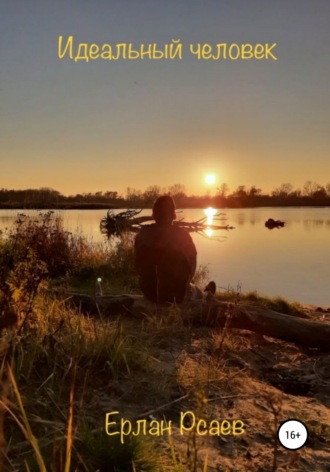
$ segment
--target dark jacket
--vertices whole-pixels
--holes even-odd
[[[194,274],[196,269],[196,260],[197,252],[195,246],[191,237],[187,231],[174,225],[151,224],[143,226],[137,236],[135,242],[135,262],[137,271],[140,277],[140,286],[143,293],[149,300],[159,303],[181,303],[185,295],[186,289]]]

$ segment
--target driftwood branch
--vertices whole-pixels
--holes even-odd
[[[147,216],[137,216],[143,210],[128,210],[115,214],[113,210],[108,210],[107,215],[100,221],[100,229],[102,233],[107,235],[108,237],[112,235],[118,235],[124,232],[138,232],[140,229],[142,224],[154,221],[151,215]],[[227,230],[234,229],[233,226],[221,224],[222,225],[214,224],[207,224],[207,217],[204,217],[196,221],[188,222],[181,219],[173,222],[173,225],[179,226],[189,232],[202,232],[207,229],[216,230]],[[225,221],[223,214],[219,213],[213,216],[213,221]]]

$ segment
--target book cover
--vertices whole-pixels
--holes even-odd
[[[178,1],[71,1],[11,0],[0,4],[0,124],[1,146],[0,203],[0,325],[1,332],[0,469],[6,471],[176,471],[329,471],[330,445],[330,411],[328,257],[330,186],[329,144],[330,5],[327,0],[253,1],[234,0]],[[142,223],[151,223],[153,201],[163,194],[173,195],[176,205],[176,225],[190,233],[197,252],[198,267],[193,280],[202,293],[200,299],[163,306],[143,299],[134,261],[134,238]],[[211,279],[217,290],[203,291]]]

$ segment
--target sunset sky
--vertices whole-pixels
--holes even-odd
[[[205,193],[207,186],[204,181],[204,173],[213,172],[218,176],[214,188],[226,181],[232,191],[239,185],[255,185],[268,192],[286,181],[300,188],[307,179],[324,185],[330,182],[330,0],[278,0],[273,2],[262,0],[169,0],[165,1],[147,0],[87,0],[6,0],[0,4],[0,188],[51,187],[65,194],[112,190],[124,193],[127,186],[143,190],[154,183],[164,188],[177,183],[184,184],[188,193]],[[183,45],[183,60],[166,60],[72,61],[67,58],[60,60],[56,54],[59,35],[73,35],[75,43],[132,43],[138,47],[142,43],[165,44],[179,38]],[[278,43],[274,51],[279,60],[197,60],[189,51],[190,43],[253,43]]]

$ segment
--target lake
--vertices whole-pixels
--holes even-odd
[[[256,291],[260,294],[271,296],[281,296],[293,301],[318,305],[330,305],[329,282],[330,255],[329,251],[330,231],[330,208],[258,208],[254,209],[230,209],[220,210],[226,214],[227,223],[236,228],[230,231],[221,230],[210,236],[191,233],[198,251],[198,263],[209,267],[210,278],[216,282],[219,289],[224,290],[241,288],[242,292]],[[107,213],[103,210],[62,210],[54,212],[62,216],[65,228],[71,231],[79,231],[95,241],[104,239],[99,230],[100,219]],[[14,223],[18,210],[0,210],[0,231]],[[183,218],[187,221],[197,220],[205,216],[203,210],[185,210],[178,213],[178,218]],[[268,218],[285,221],[285,228],[269,230],[263,225]],[[26,214],[35,215],[34,211],[25,211]],[[146,210],[141,214],[150,214],[151,210]]]

